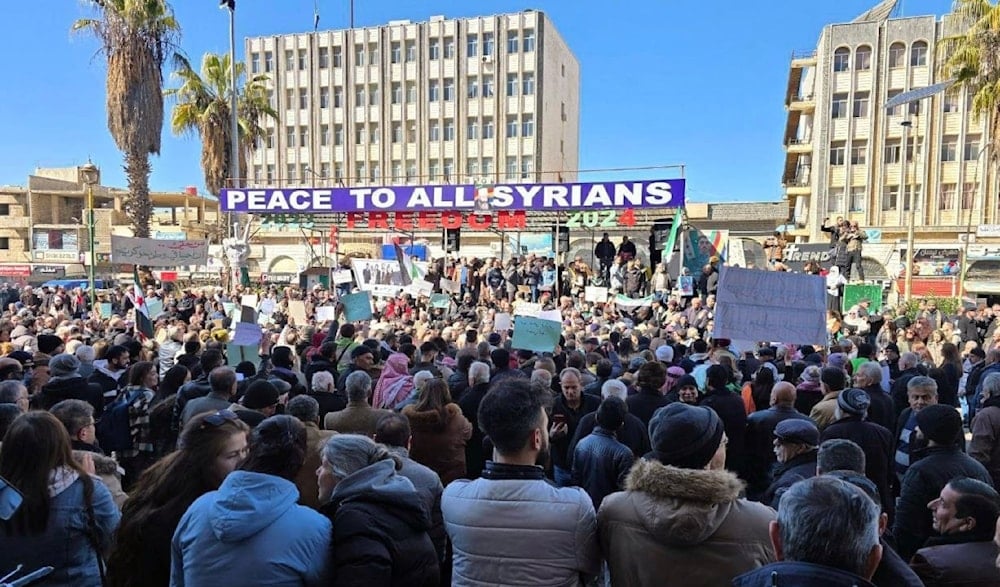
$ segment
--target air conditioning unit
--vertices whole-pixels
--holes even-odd
[[[969,243],[971,244],[976,242],[976,235],[972,233],[967,233],[965,234],[958,234],[957,239],[959,243]]]

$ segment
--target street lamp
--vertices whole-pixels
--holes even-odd
[[[99,169],[89,161],[80,168],[83,181],[86,185],[88,190],[88,217],[89,251],[90,261],[88,275],[88,283],[90,306],[91,312],[95,312],[96,306],[95,273],[96,267],[95,234],[95,218],[93,194],[93,188],[99,179]]]
[[[230,142],[230,188],[239,188],[238,180],[240,172],[238,154],[238,113],[236,59],[235,34],[235,12],[236,0],[220,0],[219,7],[224,10],[229,10],[230,70],[231,86],[230,103],[231,117]],[[231,222],[227,224],[232,226]]]

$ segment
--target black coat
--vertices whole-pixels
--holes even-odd
[[[462,396],[458,403],[463,415],[470,423],[472,427],[472,435],[465,445],[466,465],[466,473],[468,479],[476,479],[480,477],[487,459],[484,448],[484,435],[478,424],[478,410],[481,402],[491,385],[487,382],[478,384],[468,389]]]
[[[577,445],[572,458],[572,483],[584,489],[592,499],[595,511],[599,509],[604,497],[612,493],[623,490],[625,479],[631,468],[635,458],[627,447],[615,438],[614,432],[598,427]]]
[[[921,451],[911,458],[911,464],[902,480],[900,494],[893,531],[897,544],[897,551],[904,560],[910,560],[915,553],[934,532],[931,525],[931,516],[926,504],[939,497],[940,492],[949,481],[957,477],[970,477],[992,485],[992,479],[984,466],[964,453],[957,447],[932,446]],[[912,460],[919,456],[919,460]]]
[[[633,456],[638,459],[650,452],[651,448],[647,427],[643,422],[631,413],[627,413],[623,427],[615,433],[615,437],[632,451]],[[577,444],[597,427],[596,418],[596,412],[591,412],[580,419],[575,433],[568,448],[568,454],[573,455]]]
[[[849,572],[834,568],[816,564],[794,561],[783,561],[769,564],[734,578],[732,585],[736,587],[759,587],[790,586],[828,587],[874,587],[873,583]]]
[[[745,437],[747,418],[745,406],[741,397],[726,389],[721,390],[710,390],[701,400],[700,405],[712,408],[722,419],[728,441],[726,463],[726,469],[737,472],[741,470],[745,445]]]
[[[40,392],[32,399],[33,407],[43,410],[50,410],[52,406],[63,400],[70,399],[76,399],[85,401],[94,407],[94,419],[99,419],[104,412],[105,402],[102,388],[95,383],[90,383],[82,377],[78,376],[63,379],[51,380],[42,387]]]
[[[335,382],[338,380],[338,373],[336,364],[322,356],[317,354],[307,363],[304,371],[304,375],[307,388],[311,389],[312,385],[312,378],[314,374],[323,371],[331,373]]]
[[[640,389],[639,393],[629,396],[626,400],[629,414],[636,416],[647,427],[653,415],[656,410],[670,403],[668,399],[657,390]]]
[[[430,515],[420,495],[409,480],[395,473],[394,461],[386,459],[368,466],[341,480],[335,488],[330,501],[319,510],[331,520],[333,527],[332,555],[334,571],[330,584],[361,587],[389,586],[396,587],[436,587],[439,582],[439,569],[437,553],[428,532],[431,527]]]
[[[891,388],[891,395],[894,405],[895,413],[897,416],[903,412],[909,406],[907,390],[907,385],[910,379],[921,374],[918,368],[912,368],[901,372],[894,382]]]
[[[862,448],[866,459],[865,476],[876,485],[881,499],[882,511],[888,515],[890,525],[894,519],[895,502],[891,487],[891,481],[894,475],[894,448],[895,444],[893,434],[890,430],[878,424],[861,420],[856,417],[846,417],[830,425],[822,431],[822,440],[837,439],[844,439],[852,441]]]
[[[568,451],[569,445],[574,436],[580,420],[587,414],[595,412],[600,404],[600,399],[591,395],[580,393],[580,407],[574,411],[567,404],[562,393],[555,399],[550,420],[550,424],[561,418],[567,425],[567,432],[564,436],[550,439],[552,465],[570,471],[570,455]]]
[[[879,384],[863,388],[870,398],[870,405],[868,411],[868,421],[878,424],[891,431],[895,429],[897,418],[892,397],[883,391]]]
[[[816,476],[816,466],[818,450],[812,450],[796,456],[784,463],[778,464],[775,468],[773,476],[774,480],[763,495],[762,502],[769,505],[773,508],[777,509],[783,493],[796,482],[811,478]]]
[[[782,421],[789,419],[812,420],[807,416],[790,407],[774,406],[768,409],[754,412],[747,419],[744,456],[744,470],[740,476],[748,482],[748,497],[755,500],[765,491],[771,482],[770,473],[776,462],[773,446],[775,427]]]
[[[347,402],[344,396],[338,392],[318,392],[312,391],[305,394],[317,400],[319,407],[319,416],[320,422],[324,422],[326,414],[343,410],[346,406]]]

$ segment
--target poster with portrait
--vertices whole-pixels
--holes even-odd
[[[700,275],[703,267],[708,264],[711,257],[719,257],[720,264],[725,261],[729,236],[729,230],[702,230],[692,227],[683,233],[683,258],[684,266],[692,276]]]
[[[374,297],[391,297],[395,296],[404,289],[399,262],[395,260],[352,258],[351,265],[354,276],[354,280],[361,291],[370,291]],[[422,262],[415,262],[416,266],[426,273],[427,264]]]

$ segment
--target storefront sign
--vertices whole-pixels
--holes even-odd
[[[971,259],[1000,259],[1000,245],[969,244],[967,251],[968,257]]]
[[[48,250],[35,250],[33,253],[33,259],[40,261],[55,262],[72,263],[79,263],[81,255],[77,250],[62,250],[50,249]]]
[[[59,265],[40,265],[36,264],[31,267],[31,273],[33,276],[44,277],[48,279],[56,279],[64,277],[66,273],[66,269],[65,266]]]
[[[961,249],[955,248],[917,248],[913,258],[913,275],[924,277],[950,277],[959,275],[961,268]],[[900,259],[904,262],[908,257],[906,248],[900,250]]]
[[[27,277],[31,275],[32,269],[30,265],[24,264],[13,264],[9,265],[0,265],[0,277]]]
[[[624,182],[549,184],[516,184],[481,187],[461,185],[286,189],[223,189],[220,198],[221,211],[265,213],[328,213],[333,212],[461,210],[485,213],[503,210],[572,210],[596,208],[613,208],[680,207],[684,205],[685,179]]]
[[[981,237],[1000,237],[1000,224],[983,224],[977,226],[976,232],[976,236]]]

